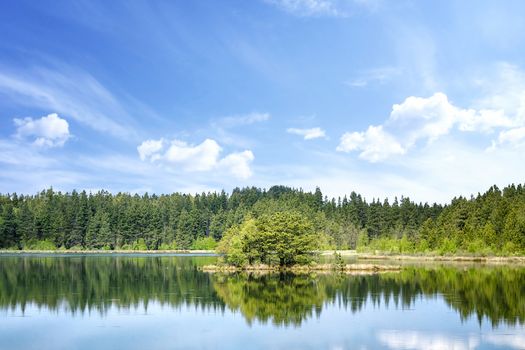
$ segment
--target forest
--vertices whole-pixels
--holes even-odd
[[[320,249],[356,249],[360,251],[379,251],[393,253],[420,253],[453,254],[466,253],[508,255],[525,253],[525,186],[512,184],[502,189],[492,185],[486,192],[469,198],[457,197],[445,205],[413,202],[409,197],[369,201],[355,192],[341,198],[326,198],[318,187],[313,193],[284,186],[275,186],[266,190],[253,187],[237,188],[228,194],[224,191],[191,195],[179,193],[161,195],[100,192],[92,193],[73,191],[64,194],[51,188],[34,195],[0,194],[0,249],[26,249],[47,250],[64,249],[81,250],[85,249],[124,250],[214,249],[225,233],[243,225],[248,220],[263,218],[279,212],[289,212],[305,221],[314,234]]]

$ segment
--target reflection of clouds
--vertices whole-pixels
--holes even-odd
[[[484,340],[490,343],[498,346],[502,346],[509,347],[517,349],[525,349],[525,335],[513,334],[490,334],[483,337]]]
[[[440,334],[431,334],[414,331],[380,331],[377,335],[379,341],[383,344],[392,349],[434,350],[471,350],[476,348],[479,344],[479,337],[471,336],[467,339],[452,338],[448,336]]]

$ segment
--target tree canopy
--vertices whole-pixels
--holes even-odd
[[[230,228],[226,233],[220,243],[218,251],[226,254],[226,261],[234,265],[241,266],[245,264],[263,263],[268,264],[277,264],[281,266],[287,266],[299,263],[309,263],[313,251],[319,247],[319,241],[312,224],[306,217],[297,212],[291,211],[284,211],[262,215],[257,219],[249,218],[240,225]]]
[[[369,201],[353,191],[349,196],[329,199],[317,188],[314,193],[283,186],[274,186],[267,190],[252,187],[236,188],[229,195],[224,191],[191,195],[179,193],[160,195],[99,192],[91,193],[74,191],[66,193],[48,189],[35,195],[0,194],[0,248],[7,249],[184,249],[212,247],[232,228],[236,228],[253,218],[261,227],[265,219],[278,212],[294,212],[309,221],[320,248],[387,250],[394,252],[432,251],[444,254],[462,252],[483,252],[489,254],[521,254],[525,252],[525,188],[521,185],[511,185],[501,189],[494,185],[486,192],[470,198],[456,197],[447,205],[412,202],[408,197],[381,200],[376,198]],[[267,221],[269,232],[276,232],[274,227]]]

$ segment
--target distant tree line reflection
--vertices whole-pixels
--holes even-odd
[[[350,276],[335,274],[304,275],[282,274],[209,274],[199,271],[198,265],[207,263],[214,258],[101,256],[85,257],[0,257],[0,308],[25,310],[28,304],[53,310],[80,313],[88,311],[97,311],[103,314],[111,307],[126,308],[148,307],[149,303],[154,302],[173,307],[187,306],[224,313],[226,309],[241,313],[249,324],[256,322],[298,326],[307,319],[320,316],[323,309],[329,306],[340,307],[356,313],[369,304],[381,307],[412,308],[418,298],[440,296],[463,320],[475,316],[480,323],[487,319],[495,326],[501,323],[525,325],[525,269],[517,267],[407,267],[402,272],[363,276]]]

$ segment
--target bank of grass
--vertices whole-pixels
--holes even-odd
[[[397,255],[427,257],[463,257],[467,258],[488,257],[520,257],[525,256],[525,251],[511,242],[507,242],[501,246],[488,245],[481,239],[475,239],[471,241],[459,243],[457,239],[445,238],[440,241],[432,247],[425,239],[421,239],[415,242],[404,236],[402,238],[384,237],[369,240],[359,239],[356,249],[357,253],[368,255]]]
[[[53,241],[49,240],[32,240],[23,243],[21,247],[14,247],[0,250],[0,252],[7,253],[60,253],[154,253],[182,253],[195,252],[200,253],[204,252],[209,253],[213,253],[218,243],[211,237],[200,237],[193,242],[189,249],[181,249],[175,242],[169,243],[162,243],[155,249],[150,249],[143,238],[139,239],[131,243],[121,245],[117,247],[106,246],[102,246],[87,248],[80,246],[74,246],[67,248],[63,246],[57,247]]]
[[[397,265],[375,264],[345,264],[341,265],[336,263],[330,264],[331,263],[322,264],[314,263],[312,264],[284,266],[275,265],[259,264],[238,266],[223,264],[204,265],[201,269],[206,272],[238,272],[242,271],[249,272],[292,272],[296,273],[325,272],[338,272],[351,274],[370,273],[388,272],[401,271],[401,266]]]

